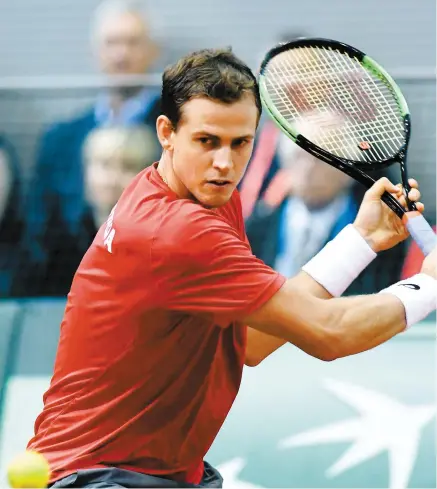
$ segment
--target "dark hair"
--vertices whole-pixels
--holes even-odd
[[[161,105],[162,113],[169,118],[175,130],[181,118],[181,107],[191,99],[203,97],[230,104],[239,100],[247,93],[253,93],[260,117],[262,108],[258,84],[256,78],[248,66],[235,56],[230,48],[226,49],[207,49],[194,52],[182,58],[173,65],[166,68],[163,74],[163,79]]]

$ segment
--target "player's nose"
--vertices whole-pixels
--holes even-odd
[[[230,148],[222,147],[214,154],[213,167],[222,172],[228,171],[232,168],[233,164],[232,159],[232,153]]]

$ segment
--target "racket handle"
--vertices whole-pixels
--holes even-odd
[[[432,228],[422,215],[422,214],[416,211],[404,213],[403,221],[413,239],[414,239],[425,256],[426,256],[437,246],[437,237]]]

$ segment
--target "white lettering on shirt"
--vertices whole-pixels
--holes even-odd
[[[110,253],[112,253],[112,243],[115,236],[115,229],[113,229],[113,221],[115,209],[116,209],[116,205],[115,205],[110,214],[107,220],[104,235],[104,244],[109,252]]]

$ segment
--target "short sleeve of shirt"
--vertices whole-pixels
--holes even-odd
[[[273,296],[287,280],[254,256],[247,241],[242,239],[238,232],[226,219],[210,210],[203,209],[196,205],[186,204],[177,214],[177,219],[170,210],[157,231],[151,251],[152,278],[161,307],[175,311],[208,317],[221,326],[226,326],[235,321],[239,321],[259,308]]]

